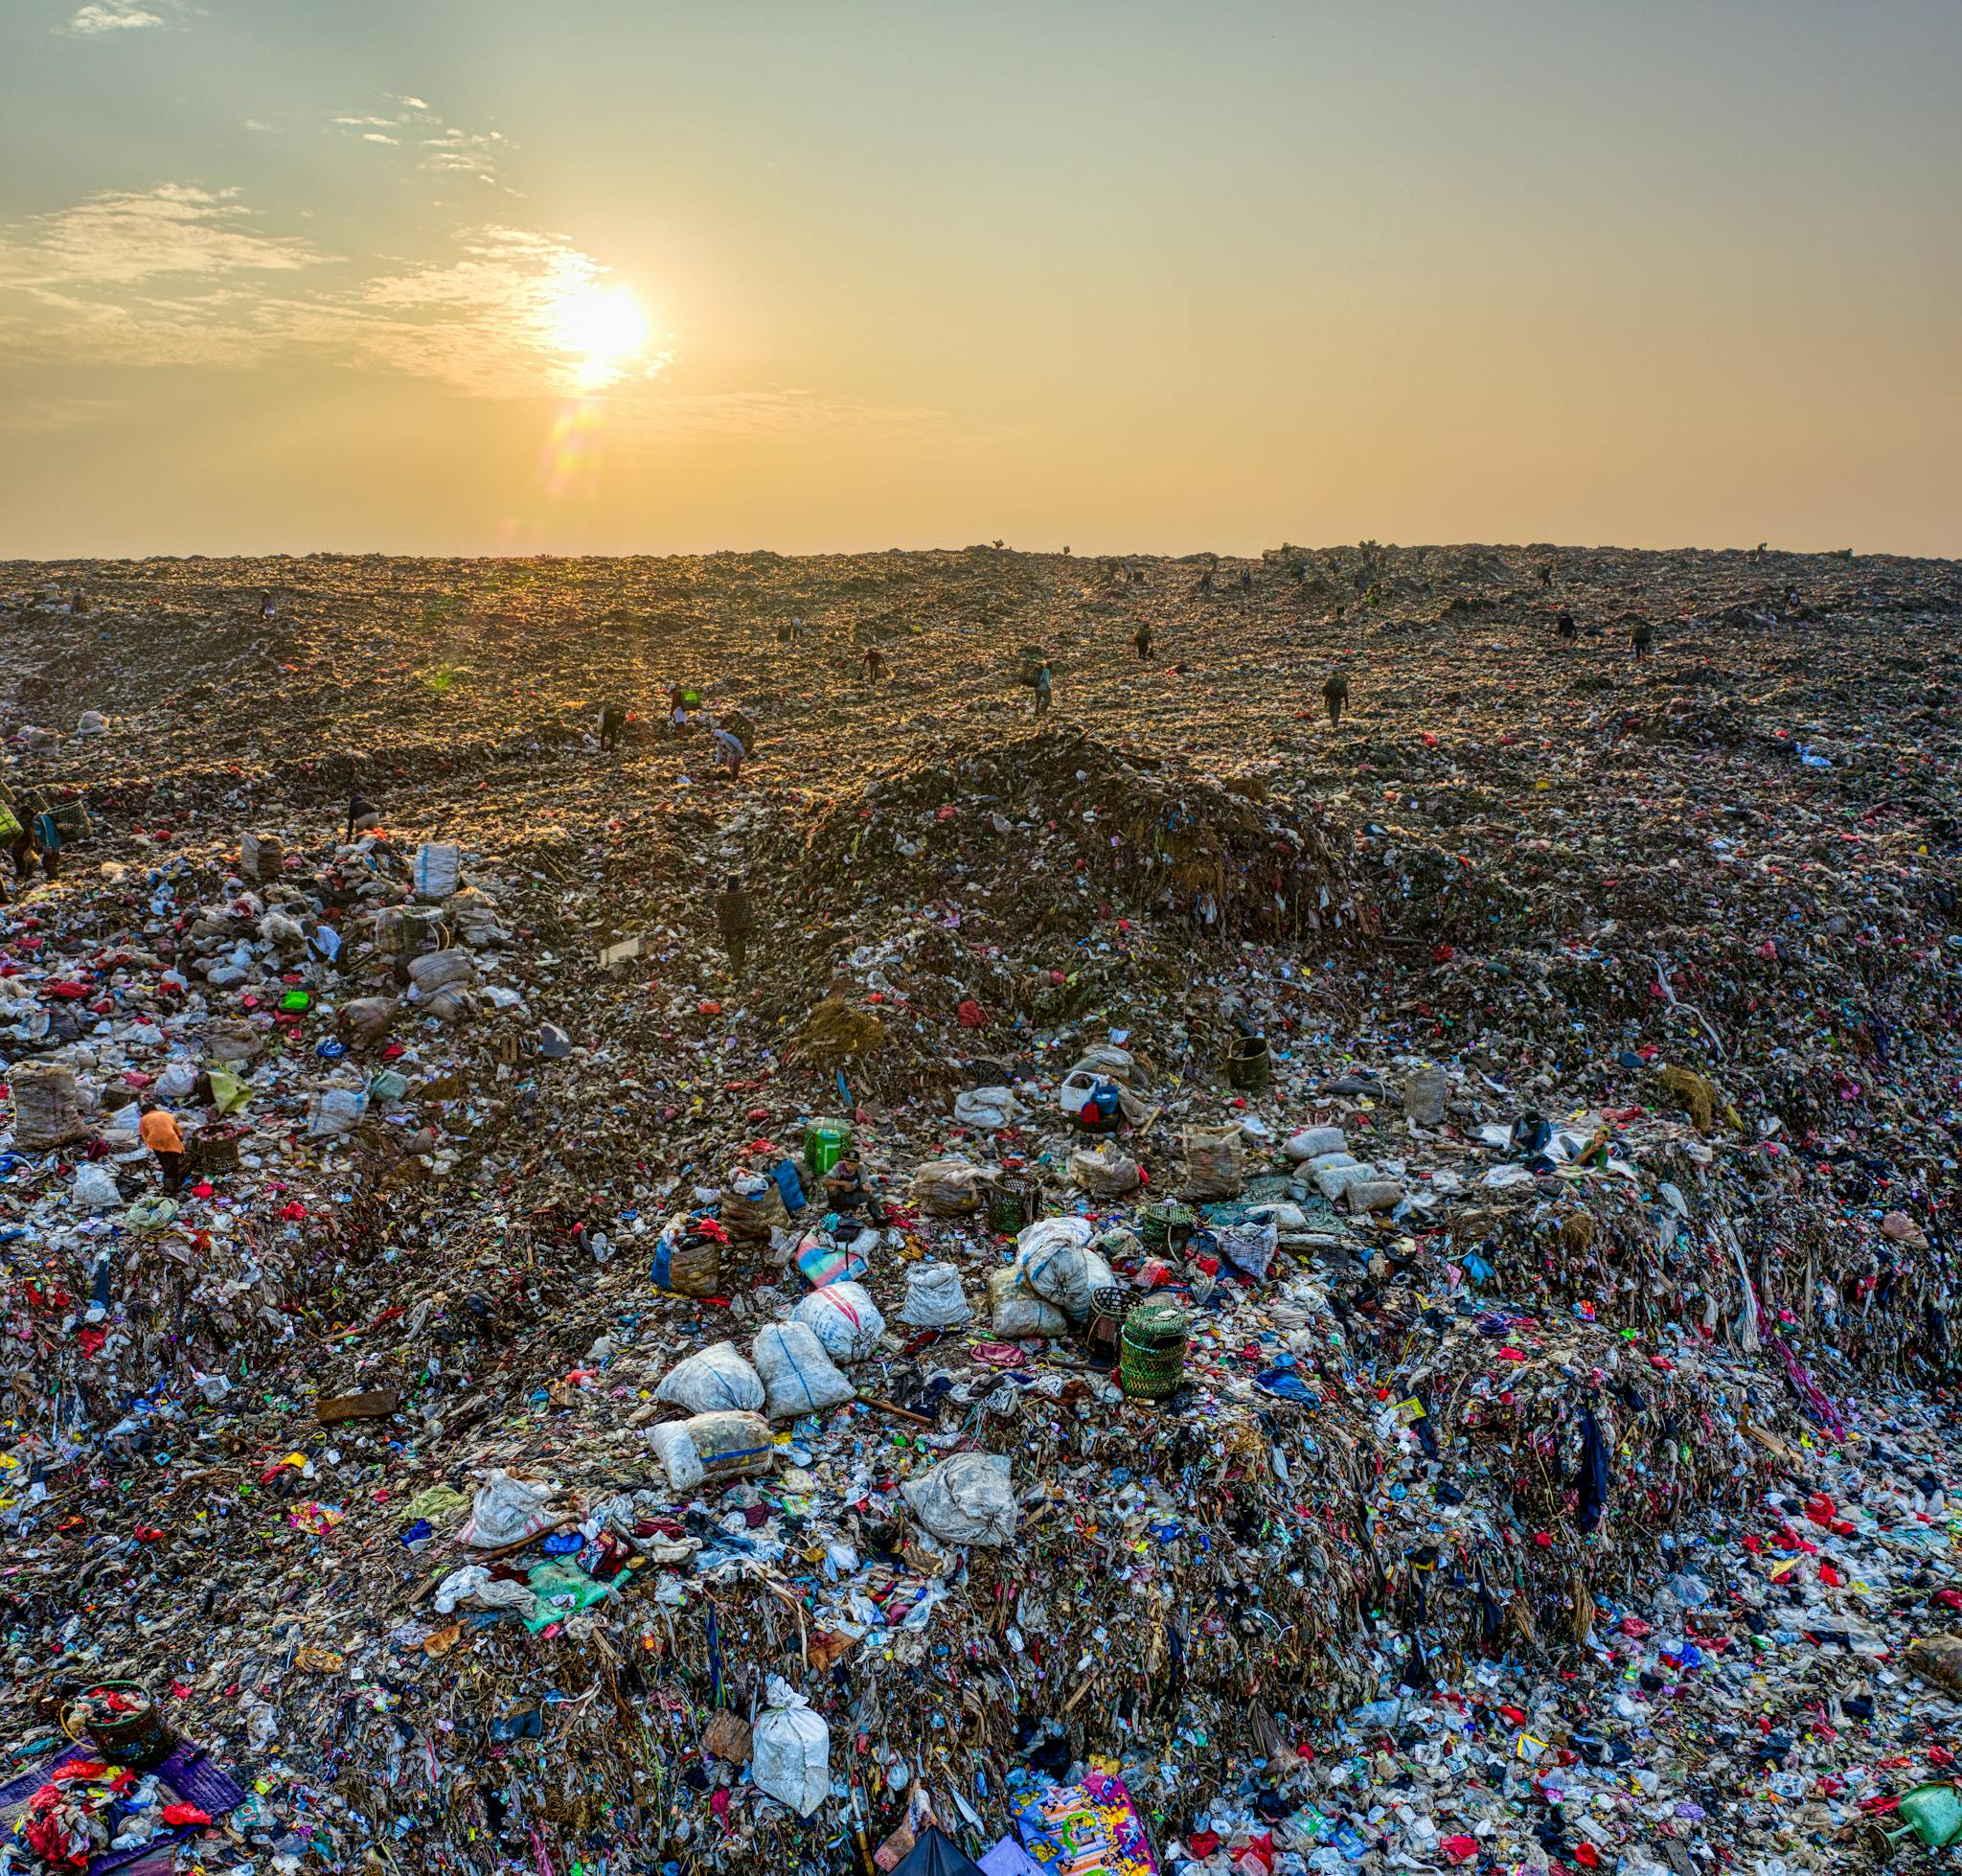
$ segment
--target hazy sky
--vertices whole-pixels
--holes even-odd
[[[1751,544],[1962,553],[1962,13],[1958,1],[1357,0],[1348,5],[1094,0],[0,0],[0,556],[336,549],[456,552],[1074,544],[1079,553],[1381,539]]]

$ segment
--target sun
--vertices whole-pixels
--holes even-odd
[[[575,374],[581,390],[594,390],[616,381],[645,346],[650,333],[649,319],[629,287],[624,285],[605,286],[591,281],[582,281],[568,286],[551,308],[552,337],[559,350],[576,361]]]

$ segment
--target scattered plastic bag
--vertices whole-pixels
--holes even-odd
[[[944,1543],[995,1546],[1014,1541],[1017,1510],[1011,1487],[1011,1460],[1004,1455],[963,1452],[901,1485],[901,1495],[923,1525]]]
[[[85,1163],[78,1169],[71,1190],[71,1201],[79,1208],[92,1213],[119,1208],[124,1201],[115,1178],[107,1167],[99,1163]]]
[[[366,1112],[368,1098],[366,1089],[328,1088],[315,1095],[308,1104],[308,1133],[310,1138],[343,1137],[358,1127]]]
[[[451,1572],[438,1585],[431,1601],[436,1613],[448,1615],[464,1603],[475,1609],[515,1609],[528,1617],[535,1606],[535,1595],[528,1584],[496,1578],[485,1565],[472,1563]]]
[[[1219,1227],[1216,1233],[1221,1254],[1234,1269],[1258,1281],[1266,1277],[1276,1252],[1279,1235],[1277,1224],[1269,1221]]]
[[[1028,1111],[1009,1087],[996,1086],[965,1090],[956,1094],[953,1105],[954,1119],[963,1126],[985,1132],[997,1131],[1019,1123],[1028,1117]]]
[[[460,1541],[479,1548],[499,1548],[528,1540],[558,1522],[559,1514],[551,1507],[559,1493],[553,1481],[521,1478],[495,1468],[473,1475],[482,1481],[473,1496],[471,1515],[459,1534]]]

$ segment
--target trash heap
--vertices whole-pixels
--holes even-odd
[[[1409,1868],[1823,1871],[1957,1836],[1962,1602],[1952,1575],[1957,722],[1940,675],[1955,572],[1917,562],[1362,546],[1197,582],[1206,564],[966,555],[484,566],[357,560],[0,569],[21,655],[4,682],[10,789],[87,803],[57,866],[0,904],[0,1249],[6,1280],[6,1867],[442,1868],[1285,1872]],[[761,724],[754,767],[719,781],[696,731],[654,730],[655,682],[687,675]],[[1058,727],[1014,729],[1017,649],[1039,642],[1059,674]],[[739,978],[719,948],[712,901],[733,874],[758,901],[757,955]],[[597,749],[598,683],[644,712],[618,756]],[[1665,622],[1653,663],[1606,649],[1629,614]],[[1343,725],[1311,723],[1332,660],[1355,673]],[[144,1140],[150,1107],[182,1128],[177,1177]],[[1549,635],[1557,604],[1586,615],[1571,659]],[[865,643],[890,647],[883,687],[856,669]],[[1129,657],[1141,615],[1171,669]],[[81,630],[136,664],[69,656]]]

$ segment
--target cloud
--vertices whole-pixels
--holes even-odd
[[[92,37],[131,31],[160,28],[167,24],[166,15],[138,0],[92,0],[91,4],[82,5],[61,30],[74,36]]]
[[[277,355],[324,351],[334,359],[429,379],[468,396],[492,398],[560,397],[646,381],[668,364],[628,298],[621,324],[623,287],[599,260],[551,233],[494,224],[454,238],[439,257],[414,263],[371,261],[360,273],[306,240],[268,232],[236,191],[168,182],[144,192],[107,192],[68,209],[0,227],[0,357],[133,365],[245,367]]]
[[[304,241],[262,233],[235,189],[213,191],[192,185],[165,183],[145,192],[105,192],[67,210],[32,217],[0,234],[0,286],[38,293],[67,293],[123,286],[162,277],[205,278],[253,272],[294,272],[329,259]]]
[[[473,130],[447,122],[422,98],[399,94],[385,94],[389,103],[400,108],[393,115],[348,113],[331,118],[331,126],[373,144],[396,145],[407,138],[420,149],[420,166],[434,175],[471,177],[485,184],[499,185],[498,163],[514,148],[500,130]]]
[[[490,183],[497,180],[496,160],[512,147],[499,131],[474,132],[453,126],[445,127],[439,135],[422,139],[423,168],[438,173],[469,175]]]
[[[307,242],[265,233],[233,190],[215,191],[189,184],[162,184],[145,192],[106,192],[67,210],[26,219],[0,230],[0,355],[95,362],[243,365],[264,356],[278,342],[262,319],[260,280],[296,274],[333,260]]]
[[[590,256],[552,235],[494,225],[467,237],[456,259],[370,277],[352,297],[316,297],[285,305],[281,316],[295,338],[356,350],[375,362],[480,397],[561,396],[578,389],[586,361],[567,340],[567,309],[600,289],[610,271]],[[650,349],[635,349],[614,363],[618,377],[650,377],[664,367],[668,356]]]

